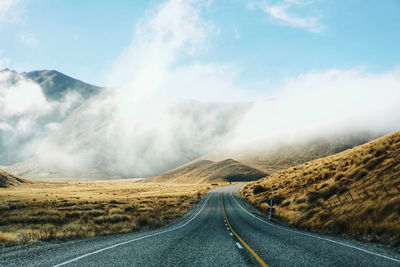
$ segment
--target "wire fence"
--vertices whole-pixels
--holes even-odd
[[[330,210],[348,203],[361,202],[367,199],[374,199],[379,197],[383,195],[394,196],[400,194],[400,183],[395,183],[391,185],[386,185],[382,182],[378,182],[374,184],[374,187],[368,186],[370,187],[363,187],[356,189],[349,190],[340,194],[335,194],[331,196],[327,199],[318,201],[320,205],[323,209],[328,209]]]

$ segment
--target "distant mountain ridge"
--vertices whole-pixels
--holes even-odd
[[[225,182],[233,182],[254,181],[266,176],[266,174],[258,169],[254,168],[232,159],[227,159],[215,162],[208,160],[199,160],[179,167],[156,176],[142,181],[151,182],[184,183],[202,183]]]
[[[38,70],[25,73],[21,74],[32,80],[40,85],[47,99],[54,101],[54,100],[59,101],[69,92],[73,91],[78,93],[86,99],[96,94],[105,88],[86,83],[66,75],[55,70]]]
[[[17,71],[6,69],[2,69],[0,74],[0,165],[9,165],[26,160],[34,155],[38,141],[44,138],[51,131],[55,129],[76,109],[88,99],[100,93],[105,88],[88,84],[73,78],[54,70],[42,70],[18,73]]]
[[[268,147],[270,140],[259,141],[238,151],[233,146],[227,150],[219,149],[219,145],[251,106],[251,102],[224,103],[220,102],[206,102],[183,100],[176,103],[168,111],[175,120],[173,140],[178,140],[170,143],[168,153],[164,150],[151,150],[152,147],[165,147],[164,138],[157,130],[148,131],[146,138],[138,139],[128,144],[124,138],[121,144],[122,131],[117,127],[111,128],[109,124],[115,122],[113,115],[115,107],[107,104],[109,90],[80,81],[54,70],[40,70],[20,73],[5,68],[0,73],[0,104],[3,92],[12,91],[12,86],[19,86],[23,80],[33,84],[36,92],[40,90],[44,97],[38,111],[30,110],[7,117],[0,117],[0,165],[8,165],[5,169],[21,176],[42,179],[106,179],[118,177],[144,177],[171,178],[169,170],[183,166],[185,171],[189,164],[203,160],[204,166],[193,166],[193,172],[180,175],[180,180],[188,182],[191,175],[195,172],[200,181],[227,181],[231,179],[252,180],[267,176],[280,170],[318,158],[334,154],[372,140],[379,136],[366,133],[344,133],[343,136],[318,138],[307,143],[285,144],[277,144],[273,147]],[[46,148],[51,154],[46,152],[44,161],[37,157],[38,145],[48,140]],[[28,120],[30,125],[23,132],[17,128]],[[23,94],[28,88],[24,85],[18,89]],[[181,122],[188,126],[190,130],[181,129]],[[127,159],[127,155],[138,156],[136,160]],[[241,175],[248,171],[251,175],[247,178]],[[48,107],[41,109],[41,105],[48,103]],[[210,170],[219,175],[210,176]],[[144,160],[142,155],[152,155]],[[72,92],[72,100],[67,97]]]
[[[208,160],[221,160],[227,158],[231,158],[258,169],[266,173],[266,175],[270,175],[278,171],[300,164],[316,159],[335,154],[368,142],[378,137],[382,136],[382,134],[374,134],[367,132],[360,132],[356,133],[351,133],[336,135],[334,135],[328,138],[315,138],[300,144],[278,144],[274,147],[270,148],[263,148],[262,144],[258,144],[258,148],[250,147],[236,151],[231,151],[217,150],[201,157],[201,159]]]

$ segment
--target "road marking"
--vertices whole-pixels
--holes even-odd
[[[197,217],[203,209],[212,195],[216,192],[215,191],[211,193],[210,193],[205,202],[198,212],[189,220],[183,224],[177,227],[163,231],[159,232],[133,239],[113,245],[108,247],[91,252],[67,261],[61,263],[53,266],[56,267],[63,266],[89,256],[108,250],[140,240],[159,235],[177,230],[187,225]]]
[[[243,248],[238,241],[237,243],[236,241],[236,244],[239,249],[243,249]]]
[[[260,265],[264,267],[268,267],[268,265],[252,248],[236,233],[230,224],[228,216],[227,216],[225,208],[223,198],[221,193],[221,202],[222,208],[226,217],[228,226],[231,232],[243,245],[253,256]],[[235,243],[238,244],[238,242]]]
[[[229,234],[232,236],[234,235],[230,232]]]
[[[336,241],[326,238],[321,237],[314,235],[294,230],[289,229],[276,225],[272,224],[261,219],[254,215],[248,211],[241,205],[240,205],[236,199],[233,194],[233,191],[231,191],[231,195],[234,200],[240,208],[241,208],[247,213],[258,220],[270,226],[280,229],[295,233],[314,238],[327,241],[335,244],[340,245],[358,250],[365,253],[384,258],[395,262],[400,263],[400,260],[398,259],[387,256],[377,253],[364,249],[351,245],[350,245]]]

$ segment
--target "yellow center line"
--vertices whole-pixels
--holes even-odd
[[[268,265],[252,248],[235,232],[231,225],[229,220],[225,209],[224,202],[222,195],[221,194],[222,211],[223,209],[224,216],[226,220],[228,226],[230,230],[234,235],[242,244],[254,257],[261,266],[268,267]]]

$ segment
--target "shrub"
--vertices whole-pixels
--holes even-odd
[[[275,203],[276,205],[280,205],[286,198],[282,195],[277,195],[272,198],[274,204]]]
[[[357,172],[354,178],[357,180],[364,178],[368,173],[369,172],[365,169],[362,169],[358,172]]]
[[[267,191],[268,190],[264,187],[260,185],[256,185],[253,189],[253,194],[259,194]]]
[[[346,176],[342,173],[338,173],[335,177],[335,179],[334,177],[335,181],[339,181],[344,177]]]

